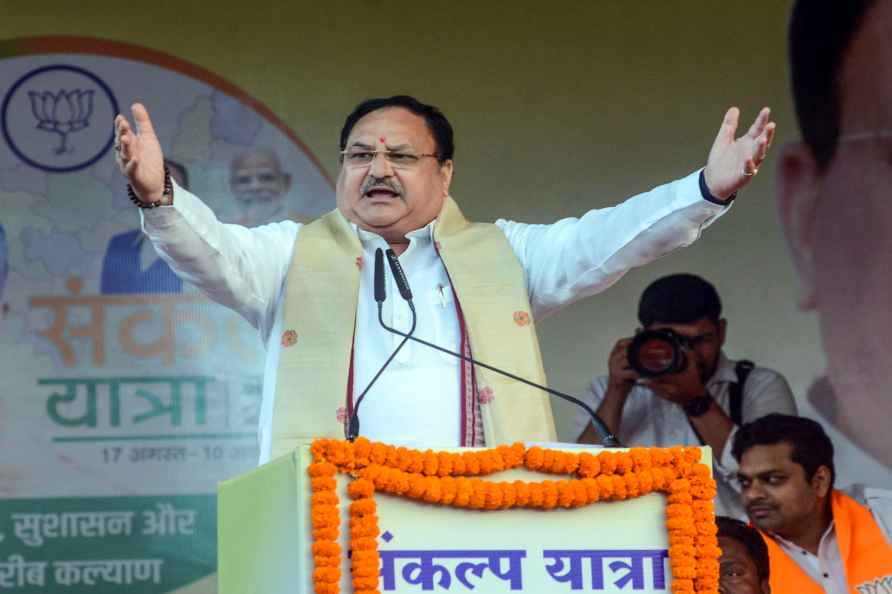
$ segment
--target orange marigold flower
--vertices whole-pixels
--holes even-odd
[[[387,461],[388,457],[388,447],[380,443],[376,442],[372,444],[370,456],[369,456],[372,463],[380,465],[384,465]]]
[[[605,451],[598,454],[601,470],[601,474],[613,474],[616,469],[617,462],[615,453],[610,451]]]
[[[613,497],[614,491],[614,485],[611,476],[601,474],[596,478],[601,500],[609,500]]]
[[[702,453],[700,447],[687,447],[684,451],[684,455],[687,462],[691,463],[695,463],[699,461],[701,457]]]
[[[517,493],[515,485],[512,483],[505,482],[500,484],[503,496],[503,507],[510,509],[514,507],[517,503]]]
[[[632,472],[634,468],[634,462],[630,454],[626,452],[622,452],[617,455],[617,467],[616,472],[619,474],[624,474]]]
[[[308,473],[311,478],[324,477],[331,477],[335,475],[337,471],[337,469],[334,464],[327,462],[313,462],[308,467]]]
[[[421,475],[413,474],[409,474],[408,477],[409,485],[409,489],[405,494],[411,498],[418,499],[424,495],[426,485],[424,479]]]
[[[376,589],[379,581],[378,576],[376,575],[373,577],[354,577],[352,581],[355,594],[362,590],[371,590]]]
[[[350,513],[354,515],[372,515],[376,513],[376,501],[372,498],[365,498],[363,499],[355,500],[350,505]]]
[[[696,522],[695,525],[699,534],[710,535],[717,534],[717,525],[713,522]]]
[[[466,507],[469,505],[473,490],[470,480],[466,478],[462,477],[456,480],[456,494],[454,504],[459,507]]]
[[[556,485],[558,496],[558,504],[564,508],[569,508],[573,506],[575,499],[575,494],[569,481],[559,481]]]
[[[353,551],[377,551],[377,543],[375,539],[370,537],[359,537],[351,539],[350,548]]]
[[[587,505],[589,501],[586,488],[581,480],[575,480],[571,482],[574,498],[573,507],[581,507]]]
[[[691,494],[687,492],[681,492],[668,495],[667,499],[667,503],[674,504],[691,505],[694,500]]]
[[[672,566],[672,573],[674,578],[683,579],[693,579],[696,575],[696,571],[694,566],[684,566],[676,567]]]
[[[586,452],[579,453],[578,476],[585,478],[592,478],[599,474],[600,470],[600,464],[598,458],[590,453]]]
[[[545,509],[552,509],[557,506],[558,498],[556,482],[547,480],[542,483],[543,500],[542,507]]]
[[[535,446],[526,451],[525,466],[532,471],[537,471],[542,468],[544,455],[542,448]]]
[[[326,490],[311,494],[311,505],[336,505],[338,502],[338,497],[336,493],[330,490]]]
[[[614,498],[619,500],[623,500],[627,498],[627,490],[625,481],[622,476],[617,475],[613,475],[610,477],[613,483],[614,494]]]
[[[690,593],[694,592],[694,584],[692,579],[681,579],[677,576],[673,575],[673,579],[671,587],[673,594],[683,594]]]
[[[322,567],[314,569],[313,575],[315,580],[322,582],[337,582],[340,578],[341,573],[339,568]]]
[[[311,491],[314,492],[333,491],[336,487],[336,480],[332,477],[318,477],[311,479]]]
[[[472,476],[479,475],[481,470],[480,461],[476,453],[474,452],[467,452],[462,455],[465,462],[466,473]]]
[[[666,513],[667,517],[682,517],[691,518],[693,515],[693,511],[690,505],[687,505],[670,503],[666,507]]]
[[[340,556],[341,552],[340,545],[336,542],[314,542],[311,548],[312,553],[314,557],[319,556],[323,557],[326,556]]]
[[[431,476],[437,474],[439,469],[439,459],[436,453],[430,450],[426,450],[423,455],[422,464],[423,467],[422,472],[426,475]]]
[[[454,470],[453,471],[453,476],[463,476],[467,474],[467,470],[465,462],[465,458],[460,454],[453,454],[452,461]]]
[[[500,485],[491,483],[488,484],[487,497],[487,509],[499,509],[503,506],[504,500],[504,493]]]
[[[636,474],[632,472],[622,475],[626,485],[627,496],[630,498],[637,498],[640,494],[640,487],[639,480]]]
[[[670,532],[669,537],[669,543],[670,547],[675,546],[687,546],[694,547],[695,540],[692,536],[684,535],[678,533],[674,533]]]
[[[361,478],[353,481],[348,485],[348,494],[351,498],[355,499],[372,497],[374,494],[374,485],[371,481]]]
[[[516,505],[519,507],[527,507],[530,503],[530,491],[529,484],[522,481],[516,481],[513,483],[516,495]]]
[[[318,556],[314,558],[314,567],[318,568],[327,567],[340,567],[341,563],[341,559],[339,557],[325,556]]]
[[[529,505],[534,508],[542,508],[544,499],[543,483],[533,483],[529,485]]]
[[[634,463],[635,471],[638,472],[645,470],[650,469],[652,465],[652,460],[650,452],[647,448],[636,447],[630,449],[629,453]]]
[[[650,493],[654,490],[653,477],[651,470],[644,470],[636,473],[639,483],[639,495],[646,495]]]
[[[337,527],[327,526],[323,528],[314,528],[312,531],[313,539],[317,541],[334,541],[338,538],[339,530]]]
[[[580,481],[585,488],[587,500],[593,503],[599,501],[600,495],[598,483],[596,479],[590,478],[585,478]]]
[[[376,550],[351,550],[351,561],[354,563],[358,562],[361,563],[371,563],[377,565],[380,560],[380,553]]]
[[[686,492],[690,491],[691,487],[690,482],[686,479],[675,479],[670,483],[669,487],[670,493]]]

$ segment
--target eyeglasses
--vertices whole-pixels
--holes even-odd
[[[378,154],[382,154],[387,161],[395,168],[400,169],[410,169],[416,167],[420,162],[422,158],[441,158],[436,154],[416,154],[408,152],[362,150],[353,149],[340,152],[341,157],[341,161],[349,167],[357,168],[369,166]]]

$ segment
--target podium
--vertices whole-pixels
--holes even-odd
[[[715,494],[708,448],[605,450],[601,448],[571,448],[568,443],[536,448],[519,444],[494,450],[462,448],[435,453],[379,445],[376,465],[365,441],[362,455],[351,444],[334,439],[302,444],[289,454],[220,485],[218,507],[218,573],[220,594],[292,594],[374,592],[412,593],[419,592],[533,593],[588,592],[715,592],[718,575],[718,556],[712,500]],[[339,526],[337,555],[328,551],[313,534],[324,540],[326,523]],[[477,455],[489,452],[496,458],[480,458],[483,466],[514,465],[512,469],[473,468]],[[372,576],[364,578],[358,559],[371,560]],[[322,493],[326,472],[331,474],[334,491]],[[361,485],[378,485],[372,494],[362,493]],[[337,516],[329,515],[334,494],[337,498]],[[559,473],[562,467],[575,469],[567,475]],[[365,532],[371,519],[375,531]]]

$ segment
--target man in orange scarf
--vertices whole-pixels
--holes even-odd
[[[820,424],[810,419],[780,414],[771,414],[742,426],[735,436],[732,453],[739,463],[738,475],[744,505],[751,521],[762,533],[769,550],[771,590],[775,592],[794,592],[798,594],[859,594],[892,592],[892,492],[861,487],[844,492],[833,488],[835,473],[832,444]]]

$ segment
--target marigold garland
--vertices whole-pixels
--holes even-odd
[[[312,462],[307,470],[311,479],[311,511],[314,569],[313,577],[315,594],[339,594],[341,551],[338,541],[340,518],[335,476],[338,472],[351,474],[355,479],[349,484],[351,572],[354,594],[378,594],[380,556],[377,545],[379,530],[374,495],[378,491],[439,505],[482,510],[524,508],[545,510],[580,507],[601,501],[618,501],[658,491],[667,495],[666,518],[673,594],[718,594],[719,547],[712,500],[717,490],[708,468],[700,462],[699,448],[633,448],[624,452],[614,451],[573,453],[516,444],[462,453],[423,451],[371,442],[361,437],[354,442],[318,438],[311,445]],[[522,466],[531,471],[574,477],[559,480],[498,482],[478,478]]]

